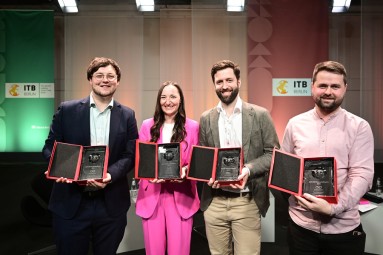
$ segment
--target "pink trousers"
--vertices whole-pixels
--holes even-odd
[[[160,196],[157,206],[151,218],[146,219],[142,219],[146,255],[186,255],[190,254],[191,230],[192,232],[193,216],[188,219],[183,219],[178,212],[176,207],[173,193],[166,190],[162,190]]]

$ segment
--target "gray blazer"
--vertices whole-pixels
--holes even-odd
[[[269,199],[269,191],[267,185],[273,149],[275,147],[279,148],[279,142],[272,119],[269,113],[266,109],[259,106],[243,102],[242,109],[242,145],[244,156],[244,163],[250,170],[250,175],[247,182],[257,205],[262,216],[265,217],[267,211],[270,204]],[[218,123],[219,115],[217,106],[203,113],[200,119],[200,123],[199,142],[201,146],[215,147],[219,148],[220,144]],[[212,200],[212,188],[205,183],[203,187],[200,206],[202,211],[206,211]]]

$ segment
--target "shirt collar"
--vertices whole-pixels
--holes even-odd
[[[235,106],[234,109],[233,113],[241,113],[242,111],[242,104],[243,104],[241,99],[238,95],[238,98]],[[224,112],[225,112],[224,108],[222,107],[222,103],[220,100],[217,106],[217,110],[219,113]]]
[[[90,97],[90,105],[88,106],[92,107],[96,107],[95,100],[94,102],[93,96],[93,92],[91,92]],[[112,109],[114,104],[114,99],[113,97],[109,103],[107,108],[110,109]]]
[[[338,109],[337,109],[329,115],[328,120],[332,119],[338,115],[342,110],[341,106],[340,108],[339,106]],[[319,115],[317,111],[316,107],[314,107],[314,111],[313,111],[315,115],[318,119],[322,119]]]

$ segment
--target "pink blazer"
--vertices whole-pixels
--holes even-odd
[[[182,218],[187,219],[191,217],[199,208],[200,203],[197,191],[196,181],[190,180],[186,180],[181,183],[173,183],[174,187],[174,198],[177,209]],[[143,218],[150,218],[153,214],[158,202],[162,184],[155,184],[151,183],[147,180],[140,180],[138,195],[136,203],[136,214]],[[192,148],[192,145],[198,145],[199,123],[190,119],[186,119],[185,127],[187,135],[182,144],[182,166],[188,165]],[[150,141],[151,136],[150,133],[150,129],[154,123],[153,118],[144,120],[140,129],[139,136],[139,140],[144,141]],[[162,128],[158,142],[158,143],[162,143]]]

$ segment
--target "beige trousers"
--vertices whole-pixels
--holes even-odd
[[[209,248],[212,255],[229,255],[233,254],[238,255],[260,255],[261,225],[259,210],[252,198],[248,196],[242,197],[229,198],[218,196],[213,198],[212,202],[208,208],[204,213],[204,217],[205,221],[207,238],[208,238]]]

